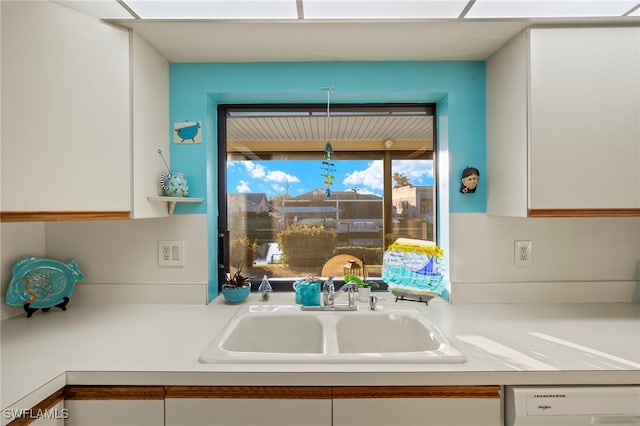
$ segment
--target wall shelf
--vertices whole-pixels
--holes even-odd
[[[182,197],[160,196],[147,196],[148,201],[155,202],[168,202],[168,211],[169,215],[173,214],[175,209],[176,203],[200,203],[204,201],[204,198],[190,197]]]

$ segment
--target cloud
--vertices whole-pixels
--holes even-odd
[[[248,182],[244,180],[240,180],[237,186],[236,187],[236,191],[239,193],[250,193],[252,192]]]
[[[349,173],[343,181],[343,184],[347,186],[364,186],[376,190],[383,190],[383,165],[382,160],[376,160],[369,163],[366,169]]]
[[[392,163],[393,172],[398,172],[403,174],[408,178],[410,183],[415,184],[425,183],[425,181],[429,182],[433,182],[434,173],[432,160],[394,160]]]
[[[380,159],[368,163],[367,169],[354,171],[348,174],[343,181],[344,186],[358,186],[362,187],[360,193],[364,194],[369,193],[376,193],[383,190],[383,163]],[[432,184],[434,173],[432,160],[394,160],[392,163],[392,171],[404,174],[412,184],[418,185],[427,183]]]
[[[281,171],[270,171],[265,175],[265,180],[275,182],[283,182],[296,183],[301,182],[299,178]]]
[[[261,164],[257,164],[251,161],[245,161],[241,163],[243,164],[250,177],[257,179],[260,179],[271,182],[286,182],[295,183],[300,182],[300,179],[297,177],[278,170],[268,171],[266,167]]]
[[[276,183],[277,184],[271,184],[271,189],[277,193],[284,193],[286,189],[287,188],[283,185],[280,185]]]
[[[247,162],[243,162],[243,164],[251,177],[260,179],[265,177],[266,173],[265,167],[263,165],[257,164],[251,161],[245,161]]]

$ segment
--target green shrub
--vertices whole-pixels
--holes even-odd
[[[236,237],[231,240],[230,252],[230,259],[231,265],[246,265],[247,268],[252,266],[255,260],[257,244],[256,244],[255,240],[251,240],[246,237]]]
[[[331,230],[327,230],[322,226],[310,226],[306,225],[302,226],[294,225],[286,230],[279,232],[277,236],[279,247],[283,254],[282,258],[284,263],[291,267],[308,266],[314,266],[321,265],[333,256],[337,242],[336,234]]]
[[[367,265],[382,265],[383,249],[379,247],[368,247],[346,246],[342,246],[335,249],[335,255],[344,254],[348,254],[356,257],[359,259],[364,259]]]

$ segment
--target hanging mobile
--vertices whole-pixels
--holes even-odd
[[[330,93],[333,87],[327,86],[323,89],[327,90],[327,110],[325,126],[325,134],[327,141],[325,145],[324,156],[324,161],[322,161],[322,167],[324,172],[320,176],[324,178],[323,182],[326,186],[325,193],[326,198],[332,198],[331,188],[335,175],[330,173],[335,171],[334,164],[332,161],[333,149],[330,141],[329,130],[330,108]]]

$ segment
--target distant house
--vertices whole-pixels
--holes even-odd
[[[337,222],[343,221],[364,220],[375,218],[380,219],[382,215],[382,197],[372,194],[363,194],[353,191],[333,191],[330,199],[326,197],[324,188],[321,188],[284,200],[282,207],[277,208],[284,216],[287,223],[305,221],[315,221],[329,220]]]
[[[333,191],[330,198],[326,197],[324,188],[319,188],[312,191],[287,199],[283,200],[283,205],[275,208],[281,215],[281,227],[284,229],[294,224],[303,225],[322,225],[326,228],[334,230],[339,237],[339,244],[378,246],[382,238],[382,215],[383,201],[382,197],[372,194],[362,194],[355,191]]]
[[[433,195],[433,186],[419,186],[407,185],[397,188],[393,188],[392,193],[393,207],[394,211],[398,216],[407,217],[424,217],[427,213],[432,213],[434,204]]]
[[[264,213],[270,211],[270,205],[265,193],[229,193],[227,196],[228,210],[229,214],[254,213]]]

